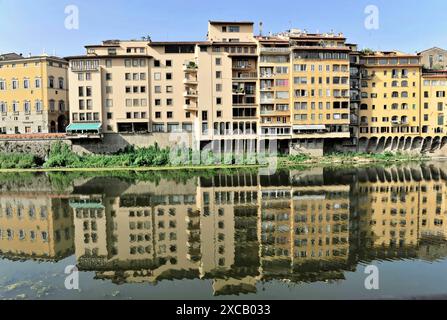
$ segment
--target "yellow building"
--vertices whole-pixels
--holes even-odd
[[[47,193],[43,196],[37,193],[33,192],[28,193],[4,192],[0,200],[0,256],[13,259],[59,260],[68,256],[74,252],[74,236],[73,219],[69,210],[67,198],[49,198]]]
[[[12,53],[0,56],[0,133],[7,134],[19,134],[64,132],[68,122],[68,86],[67,77],[68,63],[64,59],[44,55],[40,56],[26,57]]]
[[[360,125],[360,137],[386,137],[404,137],[418,136],[420,133],[420,91],[421,69],[420,58],[416,55],[409,55],[398,52],[378,52],[371,54],[362,55],[361,62],[364,66],[361,84]]]
[[[442,136],[447,132],[446,127],[446,123],[444,114],[447,104],[446,96],[447,88],[447,72],[437,71],[426,71],[422,74],[421,95],[422,102],[421,105],[421,132],[424,137],[431,136],[429,137]]]

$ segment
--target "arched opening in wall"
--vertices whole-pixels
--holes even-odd
[[[405,143],[405,139],[404,137],[400,137],[399,140],[398,146],[398,150],[403,150],[404,148]]]
[[[407,137],[405,141],[404,150],[410,150],[411,148],[412,143],[412,139],[411,137]]]
[[[420,169],[418,169],[412,168],[411,171],[412,180],[416,182],[420,182],[422,179],[422,177]]]
[[[431,144],[432,138],[430,137],[426,137],[428,138],[425,138],[422,144],[421,154],[422,153],[426,153],[430,151]]]
[[[366,152],[370,153],[375,151],[377,147],[377,139],[378,141],[377,137],[373,137],[369,139],[369,142],[367,147]]]
[[[403,168],[405,179],[407,182],[411,182],[412,180],[411,176],[411,172],[410,169],[406,168]]]
[[[396,171],[397,169],[397,173],[399,181],[400,182],[405,182],[405,178],[404,173],[402,169],[403,168],[397,168]]]
[[[415,137],[413,140],[411,148],[412,150],[416,150],[421,148],[422,147],[423,139],[420,137]]]
[[[439,170],[438,168],[434,166],[430,166],[430,170],[432,179],[436,181],[439,181],[440,179],[440,175]]]
[[[447,144],[447,136],[443,136],[445,137],[442,137],[441,141],[441,145],[440,148],[444,148]]]
[[[439,168],[440,176],[443,181],[446,181],[447,179],[447,175],[445,171],[441,168]]]
[[[380,153],[384,151],[385,147],[385,137],[381,137],[378,142],[376,150],[376,152]]]
[[[424,165],[422,167],[421,165],[421,170],[423,178],[426,181],[431,181],[431,173],[429,167],[428,167]],[[431,141],[431,138],[430,139]]]
[[[434,152],[439,148],[441,144],[441,140],[440,136],[436,136],[433,140],[431,145],[431,149],[430,152]]]
[[[384,168],[380,167],[379,167],[376,169],[378,178],[382,183],[386,182],[385,172]]]
[[[51,121],[50,124],[50,133],[55,133],[56,131],[56,123],[55,121]]]
[[[386,140],[384,148],[386,150],[391,148],[392,143],[392,139],[391,137],[387,137]]]
[[[387,182],[391,182],[392,181],[392,177],[391,172],[387,169],[388,170],[384,170],[384,174]]]
[[[366,152],[366,151],[368,144],[368,138],[363,137],[359,139],[358,144],[359,152]]]
[[[368,178],[369,182],[376,183],[378,179],[376,170],[375,170],[372,168],[368,168],[367,171]]]
[[[392,150],[396,150],[398,147],[398,143],[399,139],[398,137],[394,137],[392,141],[392,145],[391,148]]]
[[[67,122],[66,119],[65,115],[60,115],[57,120],[57,132],[61,133],[65,133],[66,131]]]
[[[398,174],[395,169],[391,169],[391,174],[393,183],[394,182],[398,182],[399,180]]]

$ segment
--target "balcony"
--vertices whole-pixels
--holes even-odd
[[[194,90],[188,90],[184,92],[183,96],[186,98],[198,98],[198,92]]]
[[[183,107],[185,111],[191,111],[195,112],[198,111],[198,105],[195,103],[191,103],[189,104],[185,104]]]
[[[287,47],[288,48],[273,48],[263,47],[260,49],[261,53],[274,54],[279,54],[290,53],[291,49]]]
[[[273,104],[275,101],[275,99],[273,98],[261,98],[260,103],[263,104]]]
[[[233,64],[232,69],[235,70],[253,70],[253,69],[252,65],[248,64]]]
[[[191,77],[187,77],[189,78],[185,78],[183,81],[184,84],[189,85],[197,85],[198,83],[198,82],[197,78]]]
[[[257,72],[234,72],[233,75],[233,79],[245,80],[249,80],[254,79],[252,80],[257,80],[257,76],[258,76]]]
[[[183,65],[183,71],[187,73],[196,73],[198,70],[198,66],[195,62],[191,61],[186,63]]]

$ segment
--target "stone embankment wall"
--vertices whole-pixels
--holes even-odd
[[[52,144],[58,141],[68,144],[76,154],[112,154],[131,146],[140,147],[148,147],[157,144],[162,148],[172,146],[179,142],[191,146],[191,136],[174,135],[167,133],[156,133],[152,134],[104,134],[103,140],[70,140],[63,134],[17,135],[0,135],[0,153],[22,153],[33,154],[45,160],[49,153]],[[434,137],[379,138],[360,139],[356,145],[350,139],[313,139],[290,142],[290,154],[306,153],[313,156],[322,156],[326,154],[337,152],[364,152],[371,153],[398,152],[416,154],[423,154],[434,157],[447,157],[447,137],[438,136]]]
[[[68,144],[75,153],[80,154],[112,154],[120,151],[130,146],[141,147],[147,147],[155,145],[157,143],[162,149],[173,145],[178,141],[182,142],[186,139],[185,144],[191,143],[191,136],[178,136],[167,133],[156,133],[154,134],[129,134],[125,135],[119,134],[104,134],[103,140],[70,140],[63,134],[10,135],[0,135],[0,153],[22,153],[33,154],[42,159],[46,159],[50,151],[51,145],[59,141]]]

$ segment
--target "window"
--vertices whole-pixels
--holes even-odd
[[[167,118],[170,119],[173,117],[173,112],[167,112]]]
[[[172,67],[172,60],[166,60],[166,67]]]
[[[154,80],[159,81],[161,80],[161,73],[154,73]]]
[[[160,67],[160,61],[158,60],[154,60],[154,67]]]
[[[25,101],[24,105],[24,109],[25,113],[29,114],[31,110],[30,103],[29,101]]]
[[[24,79],[24,89],[28,89],[29,87],[29,79]]]
[[[106,81],[111,81],[112,79],[112,74],[110,73],[106,73]]]
[[[166,92],[168,93],[172,93],[173,91],[173,86],[166,86]]]
[[[172,80],[172,73],[166,73],[166,80]]]
[[[111,59],[107,59],[106,62],[106,67],[108,68],[112,67],[112,60]]]
[[[216,77],[217,79],[221,79],[222,77],[222,72],[220,71],[216,71]]]
[[[161,93],[161,86],[155,86],[154,88],[154,92],[157,93]]]
[[[64,89],[64,79],[61,77],[59,77],[58,80],[59,89]]]
[[[222,59],[220,58],[216,58],[216,65],[219,66],[221,65],[222,61]]]
[[[12,80],[12,89],[18,89],[19,85],[18,80]]]
[[[54,78],[55,77],[51,76],[49,78],[49,88],[54,88]]]
[[[168,98],[166,101],[166,105],[168,106],[172,106],[173,104],[173,99]]]
[[[216,100],[216,104],[218,105],[222,105],[222,98],[221,97],[217,97]]]
[[[35,88],[40,88],[41,86],[41,79],[40,78],[36,78],[35,81]]]
[[[235,33],[239,33],[240,31],[240,26],[228,26],[228,32]]]

